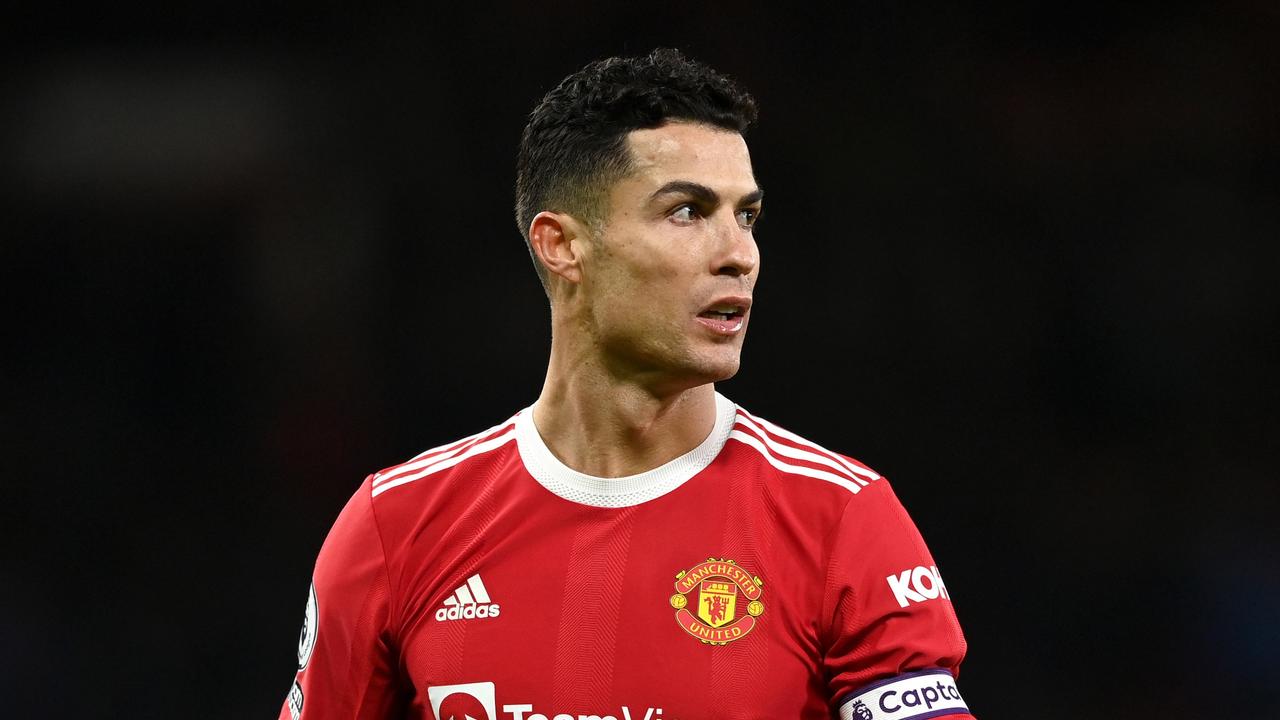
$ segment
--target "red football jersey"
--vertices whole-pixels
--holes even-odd
[[[825,718],[893,720],[971,717],[953,680],[966,647],[945,587],[926,546],[886,481],[866,467],[756,417],[717,394],[717,423],[702,445],[658,468],[632,477],[605,479],[580,474],[560,462],[544,444],[527,410],[486,431],[370,476],[343,510],[318,555],[300,646],[298,675],[279,718],[426,718],[432,720],[680,720],[756,718]]]

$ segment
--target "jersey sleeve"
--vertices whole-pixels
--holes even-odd
[[[956,676],[967,647],[939,571],[921,536],[885,479],[880,479],[850,498],[832,535],[824,594],[825,667],[832,705],[840,720],[923,720],[927,718],[969,719],[973,718],[956,685]]]
[[[402,699],[397,676],[398,662],[394,659],[390,615],[391,591],[382,543],[372,509],[371,476],[345,506],[326,538],[316,562],[298,652],[298,673],[279,713],[279,720],[326,720],[330,718],[372,720],[399,716]]]

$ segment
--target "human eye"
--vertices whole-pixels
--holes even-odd
[[[737,211],[738,220],[740,225],[746,228],[752,228],[760,216],[760,210],[757,208],[744,208]]]
[[[669,215],[669,217],[679,223],[684,224],[690,223],[701,216],[696,206],[691,203],[686,203],[676,207]]]

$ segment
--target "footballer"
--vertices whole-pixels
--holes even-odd
[[[670,49],[643,56],[600,60],[565,78],[532,112],[519,148],[516,217],[551,305],[552,344],[545,382],[535,403],[489,428],[370,475],[340,513],[316,561],[298,653],[297,675],[280,712],[281,720],[420,718],[434,720],[689,720],[768,718],[911,720],[973,718],[955,680],[967,647],[941,575],[919,533],[884,478],[853,458],[828,450],[747,411],[716,391],[714,383],[736,374],[761,266],[754,231],[764,201],[743,135],[756,116],[755,101],[727,77]]]

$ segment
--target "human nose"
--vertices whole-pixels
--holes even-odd
[[[754,239],[752,228],[739,223],[736,213],[729,213],[728,220],[716,223],[716,251],[712,265],[713,274],[734,277],[749,275],[755,270],[759,262],[758,248]]]

